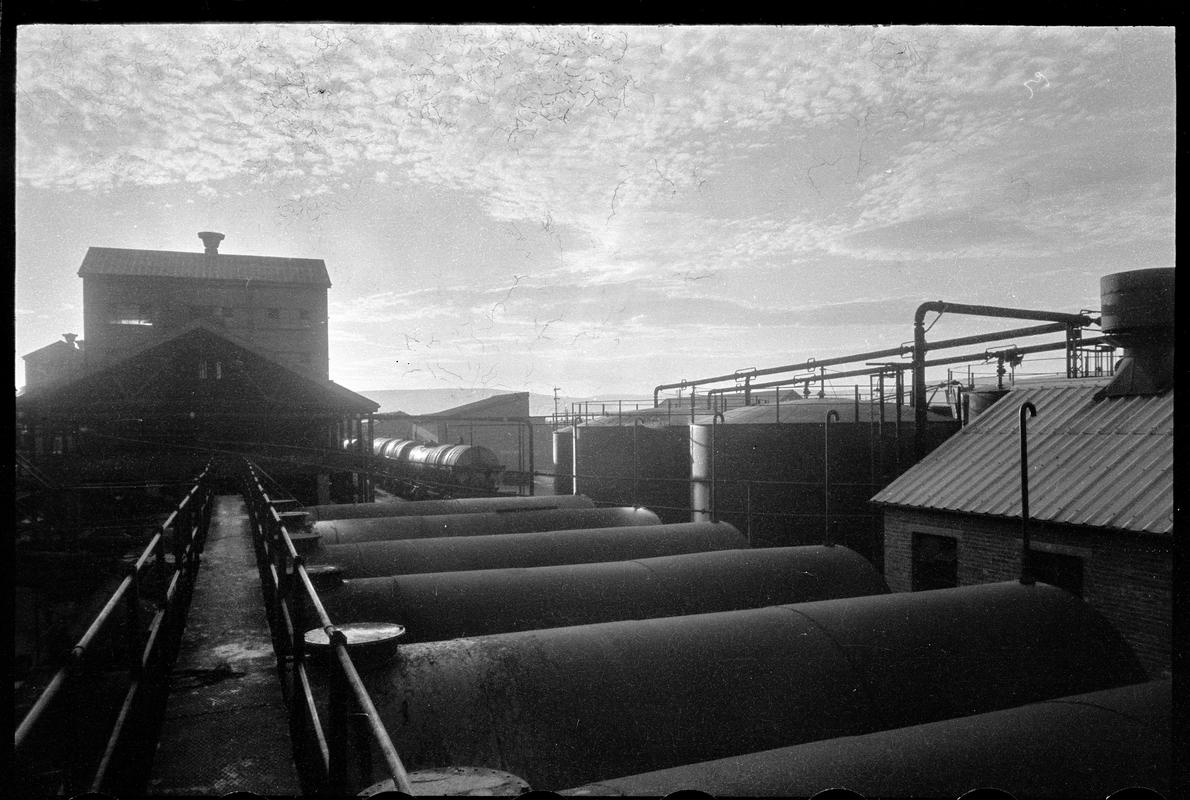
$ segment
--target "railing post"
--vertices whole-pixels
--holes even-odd
[[[133,680],[138,680],[142,673],[141,653],[143,646],[141,631],[140,600],[140,571],[134,563],[129,569],[130,584],[126,597],[126,622],[127,626],[126,639],[128,651],[127,657],[131,676]]]
[[[329,689],[327,742],[329,753],[329,761],[328,790],[337,795],[347,794],[347,764],[349,737],[348,721],[350,694],[350,688],[345,674],[335,655],[339,647],[346,645],[346,639],[343,633],[336,629],[332,629],[329,636],[331,643],[331,665],[329,671]]]

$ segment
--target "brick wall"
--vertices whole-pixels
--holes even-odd
[[[1172,615],[1172,538],[1107,531],[1103,529],[1035,523],[1030,529],[1033,548],[1077,556],[1083,560],[1083,597],[1107,619],[1130,644],[1152,677],[1168,677],[1171,667]],[[910,591],[912,574],[912,542],[914,532],[956,537],[959,586],[1017,579],[1020,571],[1020,522],[972,515],[889,508],[884,511],[884,567],[886,580],[893,591]]]

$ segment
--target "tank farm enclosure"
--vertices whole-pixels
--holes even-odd
[[[736,408],[719,415],[695,414],[696,424],[676,414],[667,425],[663,417],[634,423],[630,414],[562,429],[555,433],[557,489],[577,491],[601,504],[646,506],[666,522],[719,519],[736,526],[754,547],[784,547],[833,541],[848,546],[879,567],[883,557],[880,513],[867,500],[914,461],[914,424],[906,410],[898,427],[895,406],[885,407],[885,422],[869,402],[799,400],[781,404]],[[931,450],[960,428],[959,423],[931,412],[925,436],[926,448]],[[837,416],[827,432],[825,418],[832,410]]]
[[[665,794],[692,787],[724,796],[810,794],[837,782],[880,796],[969,789],[966,779],[1051,796],[1104,796],[1127,784],[1168,789],[1169,683],[1150,678],[1120,633],[1079,596],[1039,580],[1006,581],[894,594],[882,575],[881,528],[868,499],[961,428],[960,414],[921,399],[914,407],[862,399],[807,397],[739,406],[714,400],[685,414],[667,406],[593,419],[555,431],[556,496],[501,495],[501,463],[480,444],[431,444],[378,436],[358,418],[327,452],[327,463],[340,466],[352,500],[375,500],[370,474],[428,486],[408,499],[335,504],[270,461],[236,456],[193,488],[214,507],[185,565],[197,569],[210,523],[212,551],[227,542],[226,525],[240,524],[253,549],[267,618],[266,673],[281,677],[284,723],[303,794],[349,795],[393,789],[417,794],[518,793],[530,788],[574,794]],[[231,735],[231,744],[250,753],[251,743]],[[1050,767],[1053,780],[1027,775]]]

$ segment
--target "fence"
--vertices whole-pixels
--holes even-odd
[[[398,790],[412,795],[407,773],[349,655],[345,634],[331,622],[291,536],[276,508],[296,503],[290,499],[272,499],[261,482],[262,472],[252,462],[246,462],[244,497],[247,502],[262,585],[282,685],[289,711],[295,762],[308,793],[353,794],[372,782],[374,750],[380,753],[384,772]],[[316,697],[307,659],[305,633],[312,628],[321,628],[328,637],[331,652],[327,664],[328,693],[322,704]],[[322,723],[319,706],[326,708],[327,724]]]
[[[98,792],[126,795],[142,793],[168,692],[168,674],[175,660],[210,519],[212,496],[209,464],[195,480],[193,486],[159,528],[114,591],[15,730],[13,794],[20,796]],[[172,566],[167,557],[166,548],[172,548]],[[123,625],[117,609],[124,608]],[[154,608],[146,626],[145,616]]]

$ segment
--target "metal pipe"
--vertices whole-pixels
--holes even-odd
[[[557,496],[460,498],[445,500],[427,500],[396,503],[352,503],[309,506],[302,509],[313,522],[333,520],[382,518],[394,517],[496,512],[505,513],[516,513],[542,510],[595,508],[595,502],[585,495],[559,495]]]
[[[959,304],[940,301],[922,303],[914,313],[913,382],[913,403],[915,410],[915,452],[917,460],[924,457],[926,445],[927,405],[925,381],[925,357],[927,350],[924,319],[927,312],[950,313],[967,315],[1048,321],[1063,324],[1058,330],[1064,330],[1066,325],[1086,326],[1092,324],[1094,320],[1089,314],[1075,314],[991,306]],[[993,340],[980,337],[965,337],[955,341],[970,343]]]
[[[830,493],[829,474],[830,470],[829,453],[829,433],[831,422],[840,420],[838,412],[832,409],[825,415],[824,432],[824,525],[824,544],[828,547],[834,546],[830,525]]]
[[[1029,547],[1030,543],[1029,534],[1029,497],[1027,432],[1026,419],[1036,415],[1036,407],[1030,402],[1024,402],[1019,409],[1020,433],[1021,504],[1021,532],[1022,542],[1020,583],[1027,585],[1033,584],[1035,579],[1030,573],[1029,568],[1030,556]]]

